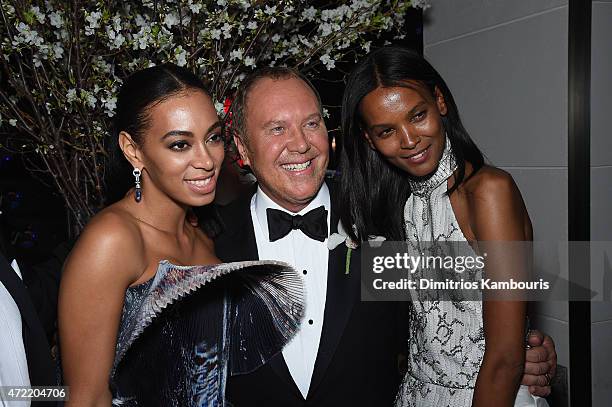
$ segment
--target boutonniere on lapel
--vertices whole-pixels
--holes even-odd
[[[352,239],[350,237],[344,228],[341,221],[338,221],[337,232],[330,235],[328,239],[328,248],[330,251],[335,249],[339,245],[343,242],[347,247],[347,252],[345,260],[345,275],[348,275],[350,271],[350,264],[352,252],[355,249],[360,245]],[[380,242],[379,245],[386,239],[381,236],[369,236],[368,242]],[[372,244],[376,247],[376,243]],[[352,228],[355,228],[354,224]]]

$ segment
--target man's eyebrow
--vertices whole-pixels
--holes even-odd
[[[307,117],[305,120],[306,121],[313,119],[321,119],[322,117],[321,113],[319,112],[315,112],[308,116]]]
[[[271,120],[263,124],[263,127],[266,128],[273,126],[280,125],[284,125],[286,121],[282,120]]]
[[[211,132],[213,130],[217,128],[222,126],[222,123],[219,119],[218,121],[214,123],[208,128],[206,132],[207,134]]]

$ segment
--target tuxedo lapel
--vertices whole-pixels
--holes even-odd
[[[349,274],[345,273],[348,247],[342,243],[329,252],[328,266],[327,289],[324,318],[319,348],[309,391],[309,397],[313,394],[322,381],[344,331],[359,292],[359,286],[360,266],[359,257],[356,251],[352,250],[349,267]],[[337,232],[338,214],[334,210],[334,195],[332,191],[332,203],[330,235]]]
[[[220,259],[225,262],[259,260],[259,258],[251,213],[250,205],[252,194],[249,194],[247,198],[241,199],[219,210],[223,226],[223,232],[215,240],[215,252]],[[267,363],[275,373],[280,378],[300,397],[302,397],[301,392],[293,380],[281,351]]]
[[[51,358],[50,349],[46,336],[34,307],[25,286],[8,262],[1,254],[0,257],[0,280],[13,299],[19,310],[22,323],[22,337],[26,354],[26,358],[28,366],[30,381],[32,385],[55,385],[55,379],[54,364]]]
[[[302,394],[297,385],[293,379],[283,356],[282,352],[280,352],[271,359],[268,363],[274,372],[290,387],[292,392],[299,398],[303,399]]]
[[[221,234],[215,238],[215,253],[223,262],[247,261],[258,260],[258,254],[257,247],[250,210],[250,194],[225,207],[219,207],[219,213],[223,226],[223,230]]]

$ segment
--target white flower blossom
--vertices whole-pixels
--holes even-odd
[[[371,52],[370,51],[371,43],[371,41],[367,41],[362,45],[362,49],[367,53]]]
[[[251,21],[246,25],[247,29],[252,30],[256,30],[258,26],[256,21]]]
[[[323,110],[323,116],[324,118],[328,118],[330,117],[329,110],[326,108],[321,109]]]
[[[66,98],[68,103],[71,103],[77,100],[77,98],[76,89],[72,88],[68,90],[68,91],[66,94]]]
[[[411,0],[411,5],[416,8],[420,8],[424,10],[432,6],[429,4],[429,0]]]
[[[239,4],[241,8],[245,11],[247,11],[251,6],[251,4],[249,0],[239,0]]]
[[[175,13],[170,13],[166,15],[164,19],[164,23],[168,28],[172,28],[174,26],[178,25],[180,21],[178,15]]]
[[[17,120],[15,119],[10,119],[9,122],[10,125],[14,127],[16,127],[17,123]]]
[[[33,45],[39,48],[44,42],[43,38],[39,36],[38,32],[36,30],[32,30],[26,23],[20,22],[16,27],[18,35],[14,37],[13,45],[18,45],[21,43],[29,45]]]
[[[219,115],[223,115],[224,113],[224,103],[217,101],[214,104],[214,106],[216,110]]]
[[[253,57],[249,56],[247,56],[244,60],[244,62],[245,66],[250,67],[254,67],[255,65],[255,60]]]
[[[225,0],[217,0],[217,5],[221,7],[223,7],[227,6],[227,1]]]
[[[325,36],[323,37],[330,35],[332,32],[332,25],[329,23],[323,23],[319,26],[319,30],[322,36]]]
[[[57,40],[68,41],[69,39],[70,34],[69,33],[65,28],[61,28],[60,30],[55,30],[54,33],[56,37]]]
[[[143,50],[147,48],[150,40],[152,39],[151,34],[151,30],[150,26],[143,26],[137,33],[132,36],[134,41],[133,45],[133,49],[139,49]]]
[[[182,67],[186,65],[187,63],[187,51],[183,49],[183,47],[179,45],[175,50],[175,58],[177,65]]]
[[[221,30],[217,29],[214,29],[210,31],[212,40],[213,39],[218,40],[221,38]]]
[[[80,94],[81,98],[85,101],[90,108],[95,108],[97,100],[97,98],[91,93],[85,90],[81,90]]]
[[[113,96],[106,100],[105,100],[104,104],[105,112],[107,116],[112,117],[114,114],[116,107],[117,98]]]
[[[224,38],[226,39],[231,38],[231,30],[232,26],[228,23],[226,22],[222,27],[221,29],[223,33]]]
[[[62,43],[54,43],[53,46],[52,51],[53,49],[53,59],[59,59],[63,56],[64,50],[61,44]]]
[[[50,25],[57,28],[62,28],[63,24],[63,19],[60,13],[59,13],[55,11],[51,13],[50,12],[49,17]]]
[[[41,67],[42,65],[42,63],[40,59],[40,55],[35,53],[32,59],[33,62],[35,67]]]
[[[114,30],[118,33],[122,30],[121,20],[121,16],[118,14],[116,14],[112,19],[112,26]]]
[[[45,14],[41,12],[39,7],[37,6],[33,6],[35,7],[31,7],[30,11],[32,12],[40,24],[43,24],[45,21]]]
[[[280,41],[281,38],[279,34],[274,34],[271,38],[272,42],[276,43]]]
[[[265,9],[264,10],[265,14],[270,15],[272,15],[276,13],[277,7],[275,6],[269,7],[271,6],[266,5]]]
[[[331,58],[329,54],[326,53],[320,57],[320,61],[324,64],[327,70],[330,70],[334,68],[335,66],[335,61]]]
[[[199,14],[203,6],[201,3],[195,4],[191,3],[193,4],[189,4],[189,8],[193,14]]]
[[[230,54],[230,61],[235,60],[241,60],[243,56],[244,50],[241,48],[239,48],[239,49],[231,51]]]
[[[137,14],[134,21],[135,21],[135,23],[138,27],[142,27],[148,24],[148,23],[142,15],[138,14]]]
[[[85,28],[85,33],[87,36],[91,36],[95,33],[97,28],[100,28],[100,19],[102,15],[101,11],[96,11],[85,15],[87,16],[85,18],[87,25]]]
[[[125,37],[120,33],[113,30],[111,27],[107,26],[106,29],[107,34],[109,41],[110,39],[109,48],[112,49],[118,49],[122,46],[125,41]]]

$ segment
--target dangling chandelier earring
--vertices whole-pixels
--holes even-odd
[[[136,202],[140,202],[142,197],[142,190],[140,182],[141,171],[137,168],[136,167],[133,171],[133,175],[135,179],[135,198]]]

